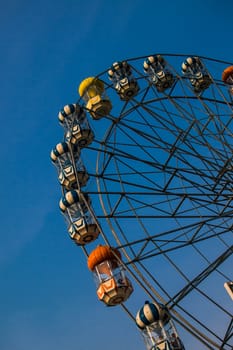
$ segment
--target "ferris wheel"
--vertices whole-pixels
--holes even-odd
[[[232,200],[233,184],[233,98],[233,67],[231,63],[194,55],[153,54],[115,62],[99,75],[84,79],[78,87],[80,98],[76,103],[66,105],[59,113],[59,120],[64,129],[64,139],[51,151],[51,158],[57,169],[62,192],[60,208],[67,222],[67,230],[71,238],[87,257],[87,263],[94,276],[98,299],[109,306],[120,305],[135,322],[144,339],[148,350],[218,349],[233,349],[233,328],[232,305],[233,293],[232,260],[233,248],[233,204]],[[141,300],[136,311],[131,301],[134,296]]]

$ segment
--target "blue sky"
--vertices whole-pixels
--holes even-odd
[[[0,16],[1,66],[1,123],[2,127],[0,204],[1,212],[0,276],[1,280],[0,345],[1,350],[90,349],[109,349],[111,344],[111,350],[132,348],[138,350],[144,346],[134,325],[119,308],[106,309],[96,298],[91,274],[87,270],[84,255],[68,240],[64,221],[58,210],[60,193],[55,171],[49,159],[50,150],[62,138],[62,130],[57,121],[57,113],[65,104],[77,101],[77,86],[83,78],[97,74],[107,68],[114,61],[158,52],[173,53],[194,53],[233,62],[232,33],[232,4],[231,0],[184,1],[122,0],[115,2],[104,0],[75,1],[71,0],[45,1],[10,1],[2,3]]]

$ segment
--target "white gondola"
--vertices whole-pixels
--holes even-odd
[[[65,218],[68,226],[68,231],[71,238],[76,244],[80,245],[84,245],[89,243],[95,240],[98,236],[100,232],[99,227],[94,220],[89,209],[91,205],[90,197],[86,194],[81,194],[77,190],[73,190],[66,193],[59,203],[59,207]]]
[[[67,142],[71,142],[73,144],[77,144],[81,148],[85,147],[92,143],[94,138],[94,134],[92,131],[87,118],[85,110],[77,104],[68,104],[59,112],[58,117],[60,124],[64,127],[65,131],[65,137]]]
[[[199,57],[188,57],[182,64],[182,72],[184,76],[188,78],[192,86],[195,93],[200,93],[207,89],[211,84],[212,80],[207,70],[203,65]]]
[[[129,64],[125,61],[121,62],[117,62],[113,63],[112,67],[108,70],[108,75],[109,79],[113,82],[115,90],[116,90],[122,100],[127,101],[136,96],[140,89],[136,79],[133,76],[131,68]]]
[[[172,86],[174,82],[174,78],[172,73],[166,67],[166,63],[164,59],[161,55],[155,55],[153,56],[149,56],[144,62],[143,66],[145,73],[147,73],[152,83],[156,88],[158,92],[164,92],[164,91]]]
[[[89,176],[82,162],[79,151],[78,147],[74,145],[72,148],[72,152],[71,154],[69,146],[66,142],[62,142],[57,144],[56,146],[51,152],[50,156],[53,163],[57,169],[58,173],[58,178],[61,185],[68,189],[76,188],[85,186],[89,178]]]
[[[167,308],[161,304],[146,301],[144,306],[139,310],[136,316],[136,325],[140,328],[147,350],[185,350],[184,346],[179,337],[176,329],[169,312]]]

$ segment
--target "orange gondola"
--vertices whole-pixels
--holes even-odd
[[[108,306],[112,306],[120,304],[126,301],[129,297],[133,291],[131,283],[125,274],[121,259],[121,255],[119,251],[112,247],[99,245],[90,254],[88,258],[87,264],[89,269],[93,272],[96,281],[97,287],[97,294],[98,298],[102,301]]]

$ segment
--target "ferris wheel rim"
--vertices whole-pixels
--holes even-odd
[[[223,268],[233,253],[233,246],[229,236],[232,230],[232,171],[233,149],[231,145],[232,133],[233,82],[224,80],[218,70],[233,63],[194,54],[158,53],[125,59],[112,64],[111,68],[83,80],[78,90],[81,96],[76,104],[66,105],[59,115],[59,121],[65,130],[64,141],[52,151],[52,160],[58,171],[63,197],[58,204],[67,222],[69,235],[81,249],[88,261],[90,255],[103,254],[93,261],[93,271],[97,271],[99,282],[106,270],[101,268],[104,252],[110,249],[112,272],[118,267],[126,270],[132,278],[141,295],[145,295],[159,308],[159,304],[170,310],[174,320],[188,333],[209,349],[231,348],[230,340],[233,336],[233,320],[227,304],[223,305],[217,294],[221,291],[219,283],[229,280],[228,271]],[[130,281],[126,276],[124,290],[111,296],[99,284],[98,299],[111,306],[119,304],[134,321],[136,319],[129,308],[128,297],[134,291]],[[226,323],[225,329],[218,329],[201,310],[206,303],[206,310],[214,311],[213,315]],[[83,164],[81,151],[94,156],[96,160],[95,170],[93,161],[91,173]],[[89,253],[90,246],[97,238],[103,241],[93,252]],[[200,312],[192,305],[194,301],[198,302]],[[88,115],[94,120],[101,120],[91,124],[88,120]],[[217,75],[210,70],[210,65],[217,69]],[[124,260],[120,258],[118,252],[123,252]],[[92,195],[98,199],[92,203]],[[113,278],[111,284],[120,281]],[[213,293],[207,287],[214,287]]]

